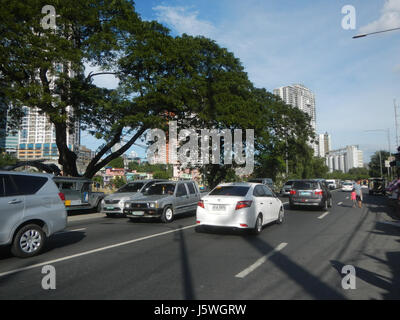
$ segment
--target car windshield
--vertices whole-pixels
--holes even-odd
[[[209,195],[228,196],[245,196],[247,193],[250,187],[246,186],[217,186],[214,190],[209,193]]]
[[[145,193],[147,195],[173,195],[174,193],[175,188],[175,184],[157,184],[150,186]]]
[[[133,183],[129,183],[121,187],[117,192],[138,192],[143,187],[144,183],[142,182],[137,182]]]
[[[345,186],[352,186],[353,184],[354,183],[347,182],[342,184]]]
[[[318,183],[313,181],[297,181],[293,184],[293,188],[295,189],[306,190],[311,190],[318,189]]]

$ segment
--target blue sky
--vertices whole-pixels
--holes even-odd
[[[257,87],[263,87],[270,91],[277,87],[301,82],[316,94],[317,120],[317,133],[331,133],[333,149],[357,143],[364,152],[364,162],[369,162],[371,154],[378,149],[388,149],[388,141],[386,132],[368,133],[364,130],[375,129],[390,130],[392,153],[395,149],[395,126],[393,98],[400,104],[400,30],[353,40],[352,36],[362,32],[372,32],[384,29],[400,27],[400,0],[386,0],[364,1],[360,0],[332,1],[321,0],[309,1],[287,0],[200,0],[171,0],[165,1],[149,0],[137,0],[136,9],[144,20],[156,20],[170,28],[173,35],[187,34],[208,36],[230,50],[241,60],[250,79]],[[356,11],[356,30],[346,30],[342,28],[342,8],[346,5],[352,5]],[[116,81],[111,77],[104,77],[95,80],[97,84],[108,87],[116,86]],[[98,145],[94,139],[83,133],[82,143],[92,148]],[[136,150],[140,155],[145,155],[140,148]]]

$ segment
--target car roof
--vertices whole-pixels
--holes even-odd
[[[44,177],[51,178],[55,176],[53,174],[45,173],[38,173],[34,172],[34,173],[31,172],[15,171],[0,170],[0,174],[6,174],[17,175],[34,176]]]

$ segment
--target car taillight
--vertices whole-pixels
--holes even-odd
[[[235,211],[236,210],[237,210],[248,207],[251,207],[252,203],[252,201],[238,201],[236,205]]]
[[[323,195],[323,191],[321,190],[316,190],[315,193],[315,195]]]
[[[205,208],[204,206],[204,202],[205,201],[202,200],[198,201],[198,205],[197,203],[198,207]]]
[[[296,191],[295,190],[291,190],[290,193],[290,195],[295,195],[296,193]]]
[[[60,193],[62,192],[58,193],[59,196],[62,201],[65,201],[65,197],[64,193]]]

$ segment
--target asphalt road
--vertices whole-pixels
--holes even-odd
[[[195,216],[181,217],[169,224],[146,220],[132,223],[128,219],[99,217],[70,222],[67,230],[50,238],[44,254],[28,259],[19,259],[11,256],[6,249],[0,249],[0,299],[153,299],[157,300],[178,299],[243,299],[247,300],[262,299],[400,299],[400,227],[390,224],[394,220],[385,204],[384,197],[365,195],[365,204],[362,209],[352,208],[348,193],[337,191],[333,193],[334,205],[327,212],[315,210],[289,210],[286,205],[285,223],[281,225],[273,224],[266,226],[260,236],[253,236],[242,232],[227,230],[209,230],[199,233],[195,231]],[[43,277],[42,270],[43,265],[53,265],[56,271],[56,290],[44,290],[41,285]],[[356,288],[345,290],[342,286],[342,268],[346,265],[354,266],[356,273]]]

